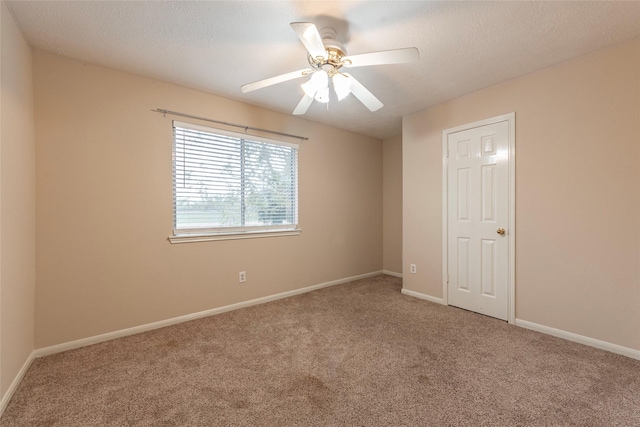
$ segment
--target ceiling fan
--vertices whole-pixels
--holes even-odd
[[[304,92],[303,97],[293,112],[294,115],[304,115],[314,100],[321,103],[329,103],[329,79],[333,84],[334,91],[340,101],[351,93],[372,112],[382,108],[383,103],[350,74],[342,72],[342,68],[351,68],[374,65],[406,63],[417,61],[419,57],[419,50],[414,47],[352,55],[348,55],[343,45],[336,40],[336,31],[332,28],[322,28],[320,32],[314,24],[306,22],[292,22],[291,26],[307,50],[309,67],[304,69],[295,71],[243,85],[240,90],[245,93],[301,77],[310,76],[309,80],[301,86]]]

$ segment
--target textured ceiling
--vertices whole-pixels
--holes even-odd
[[[371,113],[352,96],[340,102],[333,100],[327,106],[314,102],[304,118],[380,138],[398,135],[401,131],[401,117],[473,91],[630,39],[640,36],[640,2],[591,2],[363,1],[334,2],[330,1],[32,1],[20,0],[7,2],[31,46],[35,49],[171,82],[286,113],[293,111],[302,96],[300,85],[305,79],[291,81],[246,94],[239,91],[242,84],[304,68],[307,64],[305,50],[288,23],[296,21],[313,21],[318,27],[331,26],[338,31],[337,39],[345,43],[348,54],[415,46],[422,57],[418,63],[380,66],[354,69],[350,72],[386,105],[381,110]]]

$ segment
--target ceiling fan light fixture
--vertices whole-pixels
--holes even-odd
[[[317,88],[311,78],[310,80],[302,84],[301,86],[303,90],[306,95],[312,98],[314,97],[316,92],[317,92]]]
[[[315,98],[315,100],[321,103],[328,103],[329,101],[329,88],[330,87],[326,86],[317,91]]]
[[[301,85],[302,88],[306,95],[313,98],[317,93],[325,88],[328,90],[328,76],[326,72],[321,70],[312,74],[310,79],[305,83]]]
[[[337,73],[332,77],[334,90],[337,96],[339,101],[340,101],[347,97],[351,92],[351,83],[349,77],[341,73]]]

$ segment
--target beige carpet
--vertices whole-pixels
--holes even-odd
[[[597,426],[640,426],[640,361],[519,328],[494,319],[401,295],[401,280],[387,276],[380,276],[112,341],[35,360],[0,421],[1,426]]]

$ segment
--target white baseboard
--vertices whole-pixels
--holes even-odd
[[[561,338],[607,351],[629,357],[635,359],[640,360],[640,350],[637,350],[611,343],[565,331],[527,321],[516,318],[515,325],[528,329]]]
[[[382,270],[382,274],[388,275],[396,277],[401,278],[403,277],[402,273],[399,273],[387,270]]]
[[[22,380],[32,363],[36,356],[35,350],[29,356],[16,376],[7,391],[4,395],[0,401],[0,417],[1,417]]]
[[[618,354],[635,359],[640,360],[640,350],[637,350],[600,340],[554,328],[519,319],[515,319],[515,325],[521,327],[575,342]],[[402,294],[445,305],[443,299],[424,294],[406,289],[401,289]]]
[[[340,279],[272,295],[203,311],[138,326],[64,343],[35,350],[35,356],[40,357],[86,346],[110,340],[153,330],[168,326],[218,314],[293,296],[309,292],[323,288],[337,285],[382,274],[382,270],[363,274]]]
[[[435,297],[425,294],[413,291],[406,289],[403,288],[400,293],[410,296],[436,303],[443,305],[444,305],[444,302],[442,298]]]

